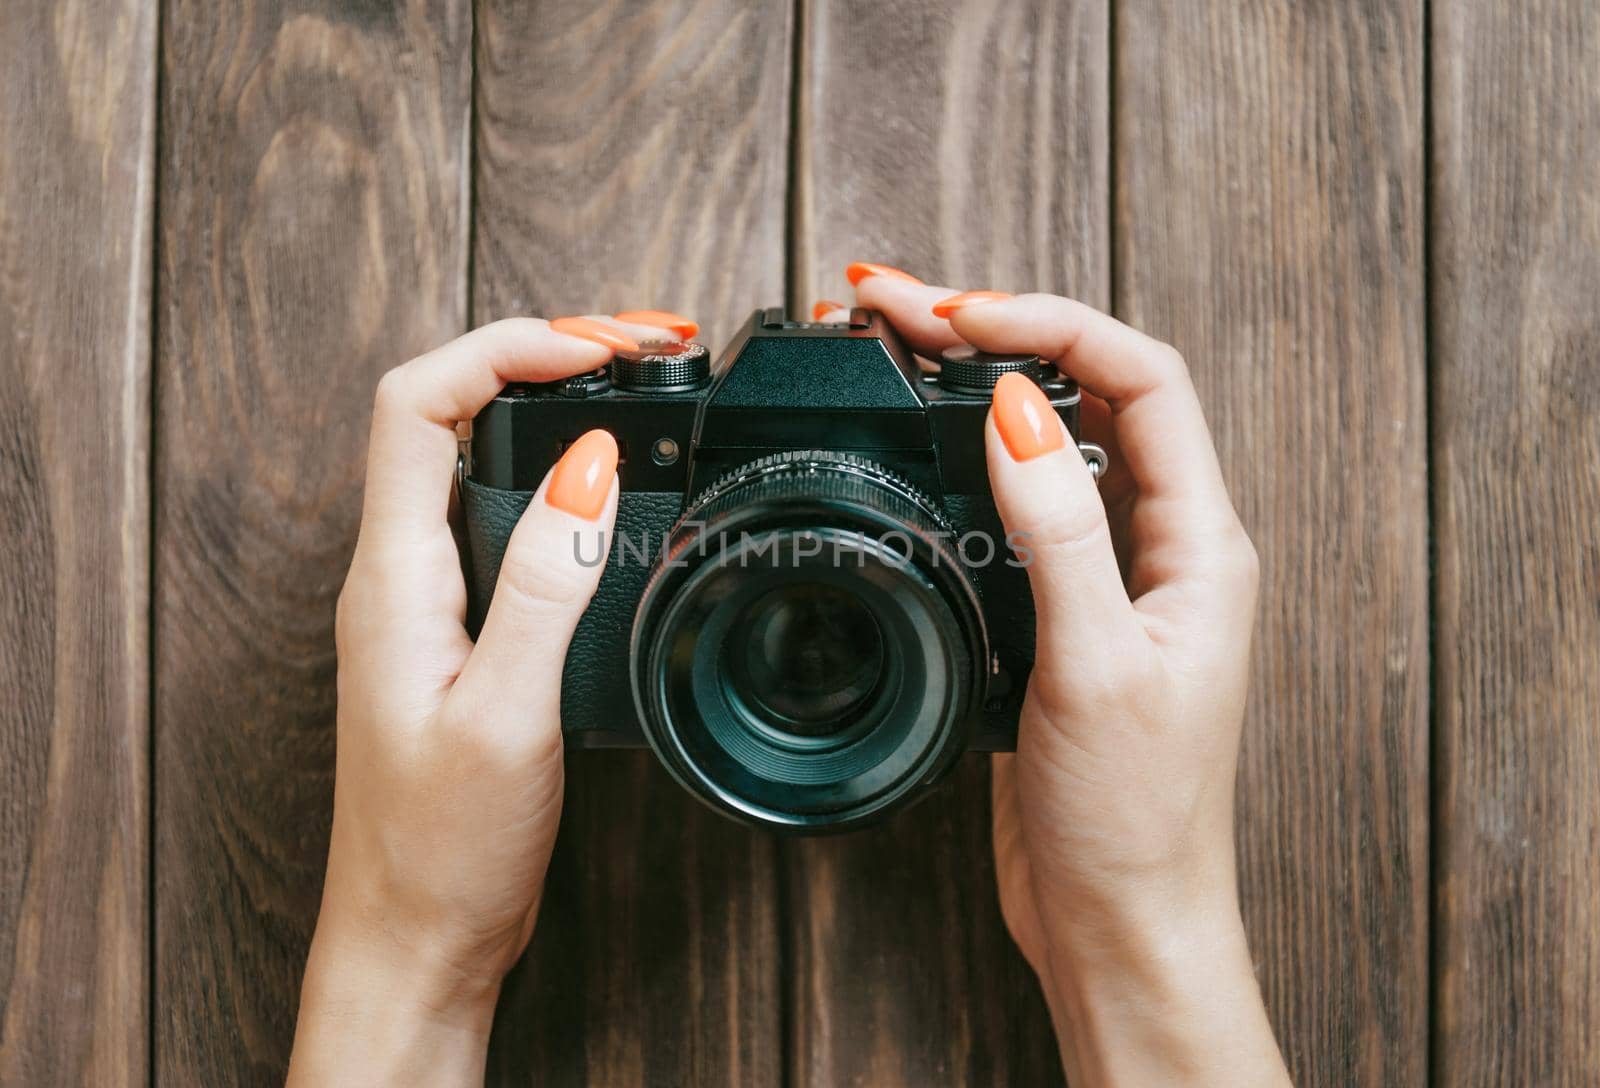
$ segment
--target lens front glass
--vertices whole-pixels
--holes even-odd
[[[744,610],[725,646],[725,662],[732,693],[776,730],[802,737],[828,737],[848,728],[875,696],[885,672],[883,638],[872,612],[860,597],[839,587],[813,582],[794,582],[769,590]]]
[[[845,454],[803,451],[752,463],[726,475],[685,512],[643,595],[635,621],[630,675],[646,738],[677,780],[720,809],[765,826],[802,829],[855,826],[909,799],[950,766],[965,745],[979,710],[987,651],[976,592],[957,552],[941,543],[941,517],[898,477]]]

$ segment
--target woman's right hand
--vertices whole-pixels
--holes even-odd
[[[1074,300],[1042,294],[1016,296],[929,286],[886,266],[857,264],[848,270],[861,305],[882,311],[919,354],[931,357],[963,341],[988,351],[1037,354],[1080,383],[1086,432],[1110,451],[1112,471],[1098,488],[1070,436],[1036,384],[1010,375],[997,386],[986,430],[992,492],[1009,535],[1025,544],[1038,621],[1036,661],[1022,709],[1016,755],[994,757],[994,839],[1002,909],[1011,932],[1042,982],[1072,1083],[1282,1084],[1288,1080],[1260,998],[1238,909],[1233,840],[1233,797],[1257,587],[1257,557],[1231,504],[1187,367],[1176,351]]]

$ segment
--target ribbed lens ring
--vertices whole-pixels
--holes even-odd
[[[720,477],[692,502],[668,539],[673,543],[694,543],[687,538],[679,540],[682,527],[708,523],[720,513],[758,501],[790,502],[818,499],[869,506],[924,533],[935,548],[941,549],[938,559],[949,557],[960,567],[953,548],[945,540],[954,530],[935,502],[900,475],[862,456],[838,451],[802,450],[770,455],[747,464]]]
[[[866,458],[832,451],[795,451],[759,459],[729,473],[699,495],[675,528],[642,596],[634,626],[632,671],[635,696],[650,744],[679,781],[716,807],[754,823],[781,828],[844,826],[875,816],[914,795],[963,751],[982,696],[987,645],[975,588],[960,559],[949,524],[936,505],[903,478]],[[742,697],[738,665],[752,654],[769,663],[748,641],[749,623],[774,595],[834,602],[819,610],[835,618],[856,616],[836,599],[844,593],[870,615],[883,641],[883,682],[870,690],[854,673],[822,672],[821,696],[804,706],[845,709],[823,722],[772,721],[765,712],[788,701]],[[825,638],[804,630],[794,641],[836,665]],[[752,554],[781,562],[746,564]]]

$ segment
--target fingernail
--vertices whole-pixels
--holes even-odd
[[[614,437],[604,430],[596,429],[587,432],[569,446],[554,467],[546,493],[546,504],[589,521],[598,519],[606,505],[618,461],[618,447]]]
[[[637,350],[639,346],[633,339],[614,327],[585,317],[561,317],[549,322],[550,328],[559,333],[588,340],[616,350]]]
[[[973,290],[959,293],[940,300],[932,306],[932,312],[936,317],[949,318],[955,311],[971,305],[1001,300],[1012,297],[1009,293],[987,290]]]
[[[1001,377],[994,390],[992,408],[995,424],[1001,438],[1014,461],[1027,461],[1062,448],[1065,444],[1059,419],[1043,391],[1032,381],[1018,373],[1008,373]]]
[[[819,300],[814,303],[811,313],[814,321],[819,321],[827,314],[834,311],[847,308],[844,303],[827,300]]]
[[[901,270],[887,265],[865,262],[853,262],[846,267],[845,274],[851,286],[857,285],[866,277],[882,275],[920,285],[923,281]]]
[[[657,327],[669,330],[681,339],[687,340],[695,336],[699,330],[699,325],[694,320],[668,311],[651,310],[617,312],[614,317],[620,321]]]

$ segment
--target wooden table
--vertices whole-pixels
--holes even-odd
[[[481,321],[653,305],[698,315],[717,344],[754,305],[842,296],[847,259],[883,260],[949,286],[1070,292],[1178,345],[1188,356],[1265,575],[1237,819],[1244,902],[1259,973],[1290,1066],[1304,1085],[1600,1083],[1600,13],[1589,0],[1289,2],[1038,0],[991,2],[477,2],[6,0],[0,27],[0,1083],[274,1083],[286,1067],[302,963],[318,903],[332,789],[335,601],[356,533],[371,389],[384,369]],[[1003,932],[992,883],[984,760],[970,757],[940,794],[876,831],[819,841],[776,841],[703,812],[642,753],[575,754],[560,846],[533,950],[506,986],[489,1069],[494,1084],[1044,1084],[1061,1076],[1036,986]]]

